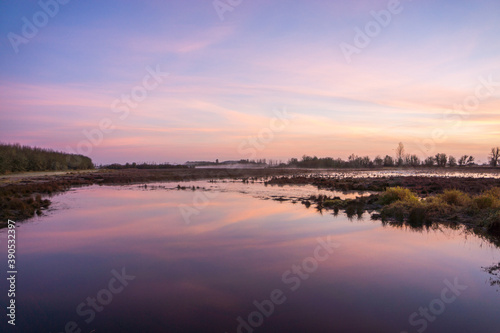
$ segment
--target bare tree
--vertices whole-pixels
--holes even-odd
[[[498,147],[491,149],[490,158],[490,164],[494,167],[495,167],[499,164],[500,154],[500,148]]]
[[[398,145],[398,146],[396,149],[396,159],[397,163],[399,166],[403,165],[405,152],[404,144],[401,141]]]
[[[458,161],[459,166],[463,166],[466,165],[468,157],[470,156],[466,155],[463,155]]]
[[[419,166],[421,163],[420,159],[417,155],[413,154],[412,155],[408,154],[406,155],[405,156],[405,165],[411,166],[416,167],[414,166]]]

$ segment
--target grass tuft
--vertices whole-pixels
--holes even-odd
[[[384,205],[381,210],[381,215],[383,219],[391,218],[399,222],[407,222],[411,225],[416,225],[421,226],[431,222],[465,220],[469,225],[483,228],[490,233],[500,234],[500,188],[496,187],[488,190],[479,195],[471,196],[458,190],[447,190],[443,193],[419,200],[410,190],[396,187],[397,188],[390,188],[380,195],[379,201]]]
[[[470,205],[471,199],[471,197],[467,194],[458,190],[445,190],[443,194],[438,195],[443,201],[450,205],[457,206],[465,206]]]
[[[389,188],[381,194],[379,202],[383,205],[388,205],[393,203],[399,201],[410,203],[418,202],[419,201],[418,197],[410,190],[405,188],[399,187],[393,187]]]

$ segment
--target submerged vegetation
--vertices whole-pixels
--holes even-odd
[[[491,275],[489,281],[491,286],[495,286],[500,287],[500,263],[487,267],[483,267],[483,270]]]

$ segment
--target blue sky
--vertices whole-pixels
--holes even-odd
[[[0,5],[0,140],[85,153],[99,163],[136,161],[181,162],[194,159],[287,158],[309,155],[345,157],[352,153],[371,156],[391,154],[398,142],[404,142],[408,152],[424,157],[441,151],[453,155],[472,154],[484,162],[491,147],[500,145],[499,117],[500,75],[500,25],[498,21],[500,1],[401,1],[386,27],[381,25],[369,43],[347,61],[340,47],[342,43],[353,45],[357,27],[362,31],[374,20],[372,12],[388,12],[391,1],[244,1],[219,17],[212,1],[71,1],[58,5],[58,12],[39,27],[36,35],[18,46],[17,54],[9,39],[12,33],[23,38],[24,17],[33,25],[36,16],[43,18],[43,9],[38,2],[5,0]],[[122,118],[111,106],[114,101],[142,87],[149,67],[170,73]],[[259,138],[259,134],[267,133],[276,110],[286,109],[291,119],[283,129],[273,131],[271,140]],[[248,146],[251,138],[261,140],[251,157],[237,147]],[[476,98],[477,90],[489,79],[491,91],[488,97]],[[453,105],[463,105],[464,101],[477,102],[464,111],[453,111]],[[104,118],[112,122],[113,130],[106,132],[98,126]],[[41,1],[54,9],[55,1]]]

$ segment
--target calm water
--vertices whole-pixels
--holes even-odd
[[[168,190],[178,185],[170,183],[158,188],[133,186],[121,187],[89,187],[73,190],[53,198],[53,209],[45,216],[25,222],[17,228],[18,245],[17,324],[15,328],[7,327],[5,317],[0,321],[0,332],[221,332],[446,332],[500,332],[500,293],[488,283],[490,276],[480,268],[500,262],[500,250],[476,237],[459,230],[443,229],[419,232],[382,225],[365,214],[362,220],[319,213],[312,207],[306,209],[303,205],[256,198],[284,191],[292,196],[314,193],[317,189],[306,187],[266,187],[261,184],[234,184],[206,191]],[[7,285],[3,277],[0,283],[0,305],[5,309]],[[4,229],[0,233],[2,253],[6,253],[6,233]],[[184,184],[204,187],[224,185],[203,182]],[[6,260],[2,254],[1,271],[6,272]]]

